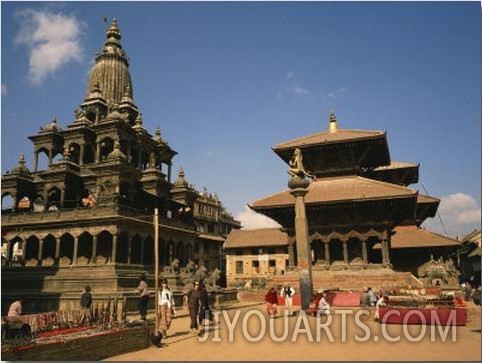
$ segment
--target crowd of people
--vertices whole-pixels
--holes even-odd
[[[204,283],[196,281],[190,289],[184,294],[184,303],[186,304],[190,319],[190,333],[195,334],[200,333],[200,324],[209,324],[213,319],[213,313],[210,307],[209,300],[209,296]],[[159,325],[160,334],[164,340],[168,336],[168,330],[170,329],[172,321],[176,316],[176,305],[173,293],[166,278],[161,281],[161,287],[158,291],[158,299],[157,314]],[[149,292],[149,288],[147,284],[145,275],[140,275],[140,283],[136,290],[139,295],[138,308],[142,320],[146,321]]]
[[[190,319],[190,333],[199,334],[201,324],[210,324],[213,319],[213,313],[210,307],[208,293],[204,284],[196,280],[184,295],[183,303],[187,306]],[[163,279],[157,296],[158,300],[157,313],[159,333],[162,338],[166,340],[173,319],[176,315],[176,305],[173,292],[170,287],[167,279]],[[281,301],[284,306],[284,314],[294,316],[293,302],[297,291],[290,284],[286,283],[278,291],[274,286],[269,289],[264,298],[267,314],[271,319],[279,315],[278,309]],[[379,321],[379,307],[387,305],[389,297],[384,295],[382,291],[377,292],[370,287],[364,287],[360,296],[359,307],[375,307],[374,321]],[[326,291],[321,290],[313,295],[306,313],[311,316],[321,317],[330,315],[330,303],[333,296],[328,300]],[[135,291],[139,295],[138,306],[141,321],[147,321],[147,315],[149,300],[149,288],[145,275],[140,275],[139,284]],[[80,299],[81,317],[80,321],[82,325],[88,325],[92,318],[92,307],[93,299],[90,286],[86,285]],[[474,286],[471,280],[460,285],[466,301],[473,301],[475,305],[480,305],[481,297],[481,289],[480,284]],[[20,298],[10,305],[7,318],[11,324],[22,323],[24,299]]]

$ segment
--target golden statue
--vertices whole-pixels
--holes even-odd
[[[309,176],[307,177],[313,178],[313,176],[307,173],[304,168],[302,160],[302,155],[301,150],[300,148],[296,148],[292,157],[289,162],[290,167],[291,167],[287,172],[293,177],[298,177],[302,178],[305,176]]]

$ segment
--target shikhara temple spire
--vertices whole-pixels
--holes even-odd
[[[87,89],[86,99],[92,99],[92,94],[93,90],[97,90],[101,92],[103,98],[107,104],[126,104],[135,111],[137,110],[133,100],[133,88],[130,74],[128,69],[129,65],[127,56],[120,43],[122,37],[115,17],[106,33],[106,40],[101,52],[97,56],[95,60],[95,64],[92,69]],[[132,120],[134,123],[135,116]],[[136,115],[136,112],[132,112]]]

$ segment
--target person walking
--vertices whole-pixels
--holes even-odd
[[[193,334],[199,333],[198,317],[201,305],[202,304],[201,299],[200,282],[196,281],[193,288],[192,288],[185,294],[188,309],[190,318],[190,332]]]
[[[380,307],[383,307],[387,305],[388,301],[388,296],[384,296],[382,292],[381,292],[379,297],[376,303],[374,321],[379,321],[380,317],[379,316],[379,311]]]
[[[203,320],[207,320],[207,321],[211,322],[213,318],[212,316],[212,312],[210,308],[209,300],[209,296],[207,292],[206,287],[204,283],[202,283],[200,288],[201,298],[201,304],[199,316],[199,324],[202,324]],[[210,323],[206,323],[204,324],[208,324]]]
[[[84,293],[81,295],[80,304],[81,305],[80,324],[82,326],[87,325],[91,323],[92,315],[92,302],[91,287],[87,284],[84,289]]]
[[[175,308],[175,303],[173,293],[169,287],[167,279],[163,279],[161,283],[161,288],[158,293],[158,309],[159,325],[163,339],[167,338],[167,332],[171,325],[173,315],[175,316],[176,313]]]
[[[295,289],[292,287],[287,283],[286,282],[280,292],[280,297],[284,297],[285,303],[285,310],[287,309],[289,313],[289,316],[293,315],[293,296],[295,293]]]
[[[135,291],[139,294],[138,309],[140,313],[141,319],[141,320],[146,321],[147,319],[148,302],[149,296],[149,289],[148,285],[146,281],[146,276],[147,275],[143,274],[139,276],[140,281],[139,285]]]

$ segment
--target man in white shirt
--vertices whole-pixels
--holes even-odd
[[[280,295],[280,296],[285,298],[285,309],[288,309],[290,317],[293,313],[292,309],[293,305],[293,296],[295,293],[295,289],[292,287],[287,283],[286,282],[281,290]]]

